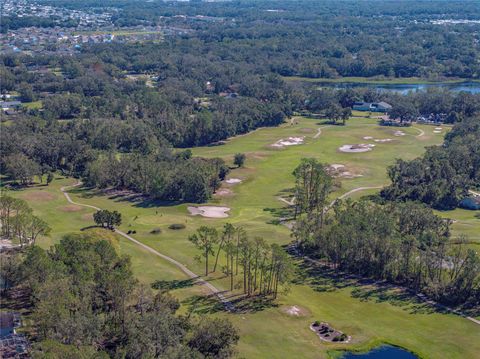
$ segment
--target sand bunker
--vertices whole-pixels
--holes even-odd
[[[281,139],[270,146],[274,147],[281,148],[288,146],[298,145],[303,144],[304,140],[305,137],[303,136],[301,137],[289,137],[286,139]]]
[[[231,184],[237,184],[242,182],[242,180],[237,178],[232,178],[225,180],[226,183]]]
[[[440,127],[436,127],[435,130],[441,131],[443,129]]]
[[[327,170],[331,176],[338,178],[338,177],[345,178],[353,178],[362,177],[362,175],[353,173],[347,170],[348,169],[344,166],[346,165],[338,164],[332,164],[327,167]]]
[[[230,211],[230,208],[226,207],[208,206],[203,206],[197,207],[189,206],[187,208],[191,215],[196,216],[194,215],[199,215],[204,217],[213,218],[226,218],[229,216],[226,212]]]
[[[233,195],[233,191],[227,188],[222,188],[218,190],[217,190],[214,195],[219,196],[228,196]]]
[[[443,132],[439,130],[435,130],[432,132],[437,134]]]
[[[337,171],[338,170],[345,168],[345,165],[339,164],[331,164],[329,167],[333,170]]]
[[[281,310],[282,312],[292,316],[303,317],[303,316],[307,316],[310,314],[308,310],[299,306],[295,305],[291,306],[285,306],[281,308]]]
[[[374,138],[371,136],[364,136],[363,139],[368,140],[370,140]]]
[[[351,145],[347,144],[340,147],[339,146],[339,151],[347,153],[358,153],[371,151],[375,145],[373,144],[357,144]]]
[[[404,136],[406,135],[405,132],[398,130],[394,132],[394,136]]]
[[[386,142],[390,142],[393,140],[389,138],[384,138],[386,139],[376,139],[373,141],[382,143]]]

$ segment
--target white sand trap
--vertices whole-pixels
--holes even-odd
[[[233,195],[233,193],[230,189],[226,188],[222,188],[218,190],[217,190],[214,195],[219,196],[226,196]]]
[[[405,136],[405,132],[397,130],[397,131],[394,132],[394,136]]]
[[[442,132],[443,131],[437,130],[435,130],[432,132],[438,134]]]
[[[363,138],[363,139],[368,140],[370,140],[374,138],[371,136],[366,136],[364,137]]]
[[[345,165],[339,164],[331,164],[329,167],[333,170],[337,171],[338,170],[345,168]]]
[[[303,144],[304,140],[305,137],[303,136],[301,137],[289,137],[286,139],[281,139],[271,145],[273,147],[282,148],[286,146],[290,146]]]
[[[440,131],[444,128],[439,127],[436,127],[435,130],[438,130]]]
[[[307,309],[300,307],[296,305],[292,305],[294,306],[285,306],[281,308],[281,311],[289,315],[294,316],[300,317],[301,316],[305,316],[309,315],[309,311]]]
[[[230,184],[237,184],[242,182],[242,180],[237,178],[230,178],[224,181],[227,183]]]
[[[226,207],[208,206],[203,206],[197,207],[189,206],[187,208],[191,215],[196,216],[194,215],[199,215],[204,217],[213,218],[226,218],[229,216],[226,212],[230,211],[230,208]]]
[[[351,145],[347,144],[340,147],[339,146],[339,151],[347,153],[358,153],[371,151],[375,145],[373,144],[357,144]]]
[[[389,138],[384,138],[386,139],[376,139],[373,141],[383,143],[387,142],[391,142],[393,140]]]

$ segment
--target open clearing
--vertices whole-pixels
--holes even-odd
[[[244,358],[320,358],[328,356],[327,352],[336,348],[364,347],[383,341],[404,347],[427,358],[474,358],[480,351],[480,331],[478,326],[456,315],[440,313],[410,297],[402,297],[397,293],[369,285],[333,279],[326,274],[312,279],[307,275],[314,269],[304,268],[288,294],[282,294],[277,303],[250,310],[241,314],[230,314],[218,310],[215,301],[200,297],[206,294],[205,288],[188,282],[189,278],[176,267],[126,239],[117,237],[121,254],[130,254],[135,273],[142,282],[151,283],[158,280],[177,284],[172,293],[182,301],[182,311],[190,310],[230,318],[239,329],[241,337],[238,350]],[[374,119],[350,119],[345,126],[331,126],[322,129],[322,134],[319,138],[305,137],[302,146],[289,146],[280,151],[268,146],[281,138],[302,137],[302,129],[311,128],[315,134],[319,126],[318,120],[297,117],[295,125],[286,124],[277,128],[266,128],[228,140],[225,145],[192,149],[195,155],[208,157],[221,156],[230,163],[235,153],[241,152],[247,154],[246,167],[232,170],[230,179],[241,178],[243,182],[235,184],[235,196],[222,196],[200,206],[230,207],[229,218],[209,218],[189,215],[188,209],[189,204],[158,206],[153,201],[133,202],[124,197],[94,192],[79,188],[69,191],[74,201],[102,208],[119,210],[123,217],[122,231],[136,230],[135,239],[187,266],[194,273],[203,273],[203,264],[193,259],[199,253],[187,239],[200,225],[216,226],[219,230],[226,221],[244,226],[252,237],[261,235],[268,241],[287,245],[291,240],[289,230],[285,226],[268,224],[286,203],[279,201],[278,197],[290,197],[293,185],[292,172],[302,157],[314,157],[324,162],[342,165],[364,175],[356,178],[342,178],[342,187],[331,196],[331,200],[343,195],[356,198],[378,191],[378,187],[388,183],[386,168],[397,157],[411,159],[422,154],[425,146],[440,144],[443,137],[433,134],[431,126],[417,125],[425,134],[418,138],[419,130],[412,128],[402,128],[403,135],[388,143],[377,143],[375,150],[362,153],[341,153],[337,149],[344,144],[356,143],[366,136],[377,138],[390,138],[396,129],[377,126]],[[94,223],[85,220],[95,210],[86,208],[73,212],[59,212],[59,208],[68,205],[59,188],[76,183],[74,179],[57,179],[47,187],[39,187],[11,193],[28,199],[36,214],[48,221],[52,228],[51,238],[43,238],[38,243],[47,248],[66,233],[79,230]],[[337,329],[352,336],[352,344],[323,344],[308,326],[315,320],[327,322]],[[462,233],[478,235],[479,228],[471,211],[456,210],[448,212],[441,212],[442,216],[458,219],[453,228],[454,237]],[[205,278],[217,288],[228,289],[228,282],[220,272]],[[302,309],[304,316],[287,314],[281,309],[295,306]],[[30,195],[39,191],[50,194],[48,201],[36,199]],[[185,229],[175,231],[168,228],[173,223],[185,224]],[[155,228],[162,229],[158,235],[150,232]]]

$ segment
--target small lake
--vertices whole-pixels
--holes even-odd
[[[348,353],[341,357],[343,359],[418,359],[418,357],[411,353],[398,347],[390,346],[385,345],[372,350],[366,353],[360,354]]]
[[[413,84],[383,84],[361,83],[342,82],[338,83],[324,82],[326,83],[319,83],[320,87],[329,87],[341,89],[348,88],[354,88],[365,87],[375,89],[381,91],[390,91],[405,94],[411,91],[424,91],[430,88],[445,89],[456,92],[460,92],[462,91],[474,94],[480,94],[480,82],[476,82],[470,81],[472,82],[446,83],[441,83],[419,84],[421,83]]]

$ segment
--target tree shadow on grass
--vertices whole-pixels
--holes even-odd
[[[385,281],[368,278],[364,278],[339,271],[334,269],[329,266],[316,263],[305,259],[300,261],[294,282],[297,284],[307,284],[316,291],[321,292],[333,292],[337,290],[349,288],[351,291],[351,296],[364,302],[373,301],[377,303],[385,302],[402,309],[412,314],[450,313],[449,309],[443,306],[430,301],[426,301],[408,289]]]
[[[152,283],[151,286],[153,289],[162,290],[172,290],[184,288],[191,287],[195,284],[196,278],[190,278],[192,279],[180,280],[158,280]]]
[[[265,310],[265,309],[278,307],[278,305],[271,297],[261,296],[260,295],[250,296],[234,294],[230,296],[224,294],[227,300],[233,305],[234,309],[233,313],[241,314],[254,313]],[[190,297],[181,302],[189,307],[189,311],[201,314],[209,314],[226,311],[225,305],[218,298],[215,294],[213,294],[206,296],[198,295]]]
[[[126,202],[136,207],[145,208],[163,207],[174,206],[183,203],[179,201],[169,201],[154,199],[139,193],[126,190],[100,189],[93,187],[83,186],[81,187],[73,188],[68,192],[77,195],[81,198],[90,199],[94,197],[106,197],[115,202]]]

